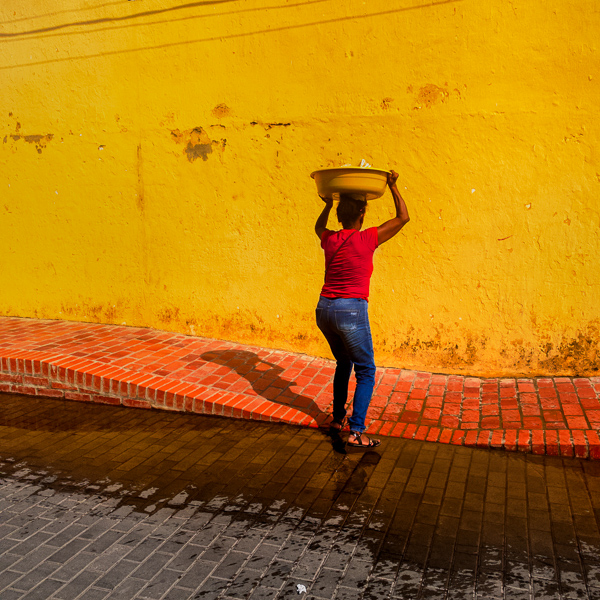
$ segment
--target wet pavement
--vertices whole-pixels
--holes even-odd
[[[322,429],[14,395],[0,393],[0,599],[28,599],[251,599],[283,598],[316,599],[521,599],[600,598],[600,463],[595,461],[473,448],[386,436],[377,451],[346,454],[343,442]]]
[[[317,427],[331,418],[333,361],[282,351],[137,327],[0,317],[0,391],[126,406],[161,409]],[[600,458],[600,377],[481,378],[430,373],[393,368],[378,368],[374,393],[367,416],[367,433],[465,446],[595,459]]]

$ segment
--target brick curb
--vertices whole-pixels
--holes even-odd
[[[142,328],[0,317],[0,392],[7,392],[142,408],[150,408],[319,427],[328,421],[331,404],[331,382],[334,370],[332,361],[284,352]],[[465,446],[594,459],[600,459],[600,377],[586,378],[487,379],[378,368],[375,392],[369,413],[368,433]]]
[[[11,352],[9,356],[4,356],[0,348],[0,392],[6,392],[86,402],[93,402],[139,408],[168,410],[301,425],[318,426],[312,418],[296,409],[245,394],[226,392],[202,385],[187,384],[175,379],[136,373],[127,369],[110,367],[104,364],[62,355],[48,356],[36,351]]]

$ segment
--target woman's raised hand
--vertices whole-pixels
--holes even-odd
[[[389,187],[391,187],[396,184],[396,182],[399,176],[399,174],[393,170],[392,170],[388,173],[387,178],[387,183]]]

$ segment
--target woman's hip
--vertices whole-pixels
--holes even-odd
[[[321,296],[316,309],[316,313],[317,323],[320,328],[326,327],[340,334],[351,334],[359,331],[370,332],[368,313],[368,302],[360,298],[328,298]]]

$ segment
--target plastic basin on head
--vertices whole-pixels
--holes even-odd
[[[315,180],[319,196],[332,199],[334,194],[350,194],[361,195],[367,200],[372,200],[381,197],[386,190],[388,171],[370,168],[352,167],[340,167],[317,170],[311,173],[311,177]]]

